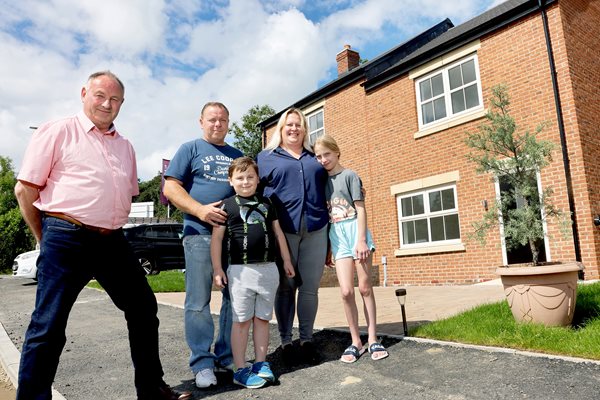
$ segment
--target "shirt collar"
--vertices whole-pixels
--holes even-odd
[[[280,146],[278,146],[278,147],[273,150],[278,154],[295,159],[296,158],[291,155]],[[300,157],[301,158],[308,154],[310,154],[307,150],[307,149],[303,147],[302,149],[302,153]]]
[[[82,111],[76,116],[80,123],[83,128],[84,128],[85,132],[89,132],[93,131],[104,135],[116,137],[119,135],[113,122],[108,131],[102,132],[98,130],[91,120],[87,117],[83,111]]]

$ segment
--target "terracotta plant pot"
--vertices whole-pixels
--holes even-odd
[[[576,303],[578,272],[583,268],[579,262],[568,262],[532,267],[500,267],[496,269],[496,274],[500,275],[507,301],[514,317],[517,322],[527,322],[541,323],[548,326],[566,326],[571,324],[573,317]]]

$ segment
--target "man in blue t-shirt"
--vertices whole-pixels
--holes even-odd
[[[185,313],[185,336],[191,351],[190,366],[195,376],[196,387],[205,388],[218,383],[214,374],[214,368],[233,368],[230,338],[232,322],[231,307],[228,290],[224,289],[219,325],[219,334],[214,347],[214,354],[210,351],[214,336],[214,326],[209,306],[212,287],[212,266],[210,256],[210,243],[212,227],[226,222],[227,214],[220,208],[223,199],[233,196],[234,192],[228,181],[228,169],[232,160],[244,154],[224,142],[229,129],[229,113],[224,104],[216,102],[209,102],[203,107],[200,118],[200,123],[203,130],[203,137],[183,144],[172,159],[165,174],[164,194],[174,205],[184,213],[184,236],[183,241],[186,263],[186,298],[184,307]]]

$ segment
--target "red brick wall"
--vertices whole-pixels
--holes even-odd
[[[592,220],[594,216],[600,214],[600,137],[599,133],[600,119],[600,3],[581,0],[559,1],[560,15],[560,22],[557,27],[563,35],[559,42],[563,47],[559,54],[561,63],[557,62],[557,72],[561,89],[561,100],[563,105],[565,129],[569,142],[569,154],[573,178],[573,190],[578,219],[578,228],[581,246],[582,261],[585,267],[586,279],[599,279],[600,235],[600,228],[594,226]],[[558,12],[552,15],[558,19]]]
[[[495,190],[489,176],[476,175],[475,166],[464,157],[469,151],[463,141],[467,132],[476,130],[483,118],[417,139],[413,137],[418,128],[414,81],[404,76],[367,94],[359,82],[338,92],[327,99],[324,108],[325,131],[336,138],[341,148],[343,165],[358,172],[367,191],[368,222],[377,246],[374,263],[381,264],[381,256],[386,255],[388,264],[387,275],[388,284],[413,284],[428,285],[473,283],[497,278],[493,270],[502,263],[499,230],[490,231],[486,247],[467,239],[472,223],[481,219],[483,211],[482,200],[494,201]],[[584,1],[562,1],[547,10],[568,140],[582,254],[587,278],[598,278],[599,229],[591,225],[591,215],[600,213],[600,168],[597,161],[600,153],[600,140],[597,134],[600,115],[598,93],[600,52],[598,24],[598,6]],[[512,102],[511,112],[521,130],[532,130],[543,121],[547,124],[540,137],[557,143],[552,163],[542,171],[542,186],[554,188],[553,203],[564,211],[569,208],[553,90],[541,16],[535,14],[481,39],[481,47],[477,52],[485,105],[489,103],[492,86],[507,83]],[[395,257],[394,252],[400,244],[396,200],[389,190],[392,185],[458,170],[460,177],[457,188],[461,235],[465,250],[461,251]],[[575,260],[575,252],[571,233],[563,237],[555,223],[548,225],[551,260]],[[379,275],[380,283],[384,278],[384,269],[380,264]]]

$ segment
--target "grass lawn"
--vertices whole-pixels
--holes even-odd
[[[600,360],[600,282],[592,284],[579,285],[573,326],[564,328],[560,327],[547,327],[537,324],[516,324],[506,301],[483,305],[449,318],[410,329],[411,336],[456,342],[503,347],[546,353]]]
[[[147,275],[147,279],[154,293],[163,292],[181,292],[185,291],[185,274],[179,270],[169,270],[167,271],[163,271],[156,275]],[[102,289],[100,285],[95,281],[93,281],[88,284],[89,287],[93,287],[98,289]]]

